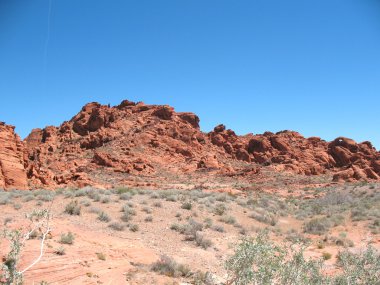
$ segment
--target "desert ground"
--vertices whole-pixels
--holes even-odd
[[[26,214],[45,209],[50,213],[49,226],[51,230],[46,238],[42,260],[24,273],[24,284],[227,284],[229,274],[225,265],[242,239],[255,236],[264,231],[275,244],[291,244],[295,242],[305,244],[305,258],[323,261],[323,272],[327,275],[333,275],[340,270],[337,262],[340,251],[360,252],[369,246],[380,249],[380,184],[363,182],[339,184],[329,184],[319,187],[300,187],[280,185],[280,180],[265,188],[260,185],[251,185],[251,190],[237,182],[224,189],[214,183],[204,189],[197,189],[197,185],[187,185],[187,189],[168,189],[158,190],[117,187],[105,190],[92,188],[24,191],[18,190],[0,191],[0,207],[2,215],[1,228],[9,231],[18,229],[24,234],[31,226]],[[39,256],[43,229],[36,228],[21,249],[19,269],[25,268]],[[10,244],[4,237],[0,245],[2,259],[6,260]],[[173,268],[162,270],[159,260],[169,262]]]

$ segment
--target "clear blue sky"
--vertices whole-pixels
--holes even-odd
[[[172,105],[179,111],[192,111],[200,116],[202,129],[209,132],[216,124],[223,123],[241,134],[290,129],[298,131],[307,136],[319,136],[330,141],[340,135],[351,137],[358,141],[370,140],[380,149],[380,0],[320,0],[316,1],[294,0],[161,0],[52,0],[50,27],[48,27],[49,0],[0,0],[0,120],[17,126],[16,131],[24,138],[32,128],[59,124],[75,115],[85,103],[92,101],[114,105],[124,99]]]

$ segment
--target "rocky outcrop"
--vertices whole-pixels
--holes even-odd
[[[6,124],[0,121],[0,189],[28,189],[28,182],[26,173],[24,165],[24,149],[23,144],[18,136],[14,132],[14,127]]]
[[[345,181],[368,180],[380,180],[380,170],[379,166],[380,153],[374,148],[370,142],[357,143],[351,139],[340,137],[329,144],[328,151],[336,162],[336,166],[345,169],[335,174],[333,180],[336,181]]]
[[[350,139],[340,137],[332,142],[327,142],[317,137],[306,138],[294,131],[284,131],[276,133],[267,132],[259,135],[249,134],[240,136],[223,125],[217,125],[211,133],[203,133],[199,127],[199,117],[192,113],[177,113],[171,106],[151,105],[124,100],[120,105],[113,107],[93,102],[84,106],[78,114],[58,127],[50,126],[43,129],[34,129],[23,142],[15,135],[13,127],[0,123],[0,188],[54,188],[70,186],[77,187],[92,185],[99,187],[108,187],[116,185],[124,185],[142,178],[152,181],[163,180],[167,181],[179,175],[215,175],[253,180],[271,171],[282,171],[304,175],[314,175],[331,174],[334,181],[380,180],[380,155],[369,142],[357,143]],[[261,171],[265,167],[269,171]]]

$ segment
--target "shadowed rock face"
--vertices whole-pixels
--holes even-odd
[[[275,134],[268,132],[261,135],[252,135],[239,136],[221,124],[209,133],[200,132],[198,116],[192,113],[178,113],[170,106],[147,105],[124,100],[120,105],[112,107],[93,102],[84,106],[81,111],[70,120],[57,127],[50,126],[43,129],[34,129],[23,143],[14,132],[14,128],[1,123],[0,128],[0,188],[55,188],[69,186],[79,187],[89,185],[104,187],[119,185],[140,177],[147,177],[161,179],[170,175],[188,174],[207,175],[211,174],[232,176],[236,173],[244,173],[243,177],[260,175],[260,168],[269,168],[276,171],[285,171],[306,175],[334,174],[334,181],[380,180],[380,155],[369,142],[357,143],[350,139],[340,137],[329,143],[317,137],[305,138],[297,132],[283,131]]]

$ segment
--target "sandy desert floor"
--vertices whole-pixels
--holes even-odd
[[[50,209],[52,230],[45,242],[46,246],[42,260],[25,273],[25,284],[197,284],[194,275],[208,272],[216,282],[223,283],[227,277],[224,265],[227,258],[233,254],[235,245],[245,236],[254,236],[262,230],[267,230],[271,239],[279,243],[300,240],[307,242],[306,256],[313,258],[324,258],[326,273],[334,273],[337,253],[342,250],[359,251],[369,244],[380,248],[380,184],[358,183],[281,191],[274,194],[267,191],[234,191],[223,193],[207,190],[158,190],[119,188],[104,190],[90,188],[76,189],[64,189],[53,192],[44,190],[0,192],[1,228],[27,230],[28,224],[25,214],[37,209]],[[152,271],[152,265],[164,255],[170,257],[179,264],[186,265],[191,273],[184,276],[166,276]],[[39,255],[41,236],[40,231],[35,231],[22,249],[20,269],[25,268]],[[5,258],[9,244],[3,239],[0,245],[0,255]]]

